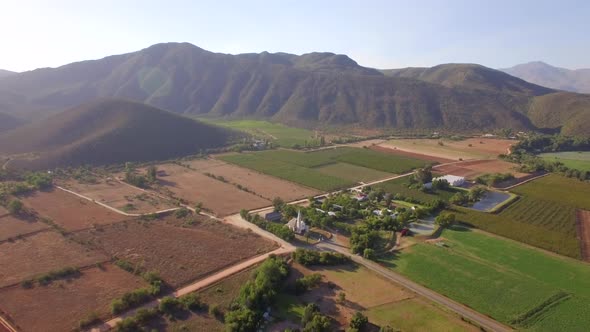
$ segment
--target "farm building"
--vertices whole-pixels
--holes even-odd
[[[281,213],[277,211],[272,211],[274,212],[267,213],[265,216],[265,220],[274,222],[276,221],[280,221],[282,217]]]
[[[465,178],[460,176],[450,175],[444,175],[444,176],[433,178],[433,181],[442,180],[446,180],[451,186],[458,187],[464,184],[465,182]],[[429,187],[428,185],[432,186],[432,183],[428,183],[424,185],[428,188]]]
[[[299,211],[297,217],[290,220],[287,224],[288,228],[292,230],[295,233],[300,234],[304,234],[308,229],[308,227],[303,219],[301,215],[301,211]]]

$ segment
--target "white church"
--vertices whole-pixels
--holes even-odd
[[[290,220],[287,224],[288,228],[292,230],[295,233],[300,234],[304,234],[308,231],[308,227],[302,217],[301,212],[299,209],[297,217]]]

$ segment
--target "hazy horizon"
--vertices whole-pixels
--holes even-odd
[[[162,42],[188,42],[209,51],[234,54],[244,53],[281,52],[300,54],[317,51],[346,54],[363,66],[382,69],[431,66],[443,63],[475,63],[494,68],[504,68],[533,61],[542,61],[554,66],[571,69],[589,68],[590,60],[585,56],[590,50],[590,43],[583,42],[590,27],[586,18],[590,12],[590,3],[579,1],[564,1],[557,7],[550,1],[522,1],[516,4],[509,1],[496,1],[485,4],[459,0],[443,3],[439,1],[423,1],[418,5],[402,1],[372,1],[360,3],[349,1],[327,1],[320,4],[310,1],[285,1],[274,3],[259,1],[244,3],[197,3],[179,0],[162,4],[156,1],[104,1],[99,4],[80,3],[70,0],[48,1],[38,0],[25,3],[0,4],[0,9],[4,15],[0,21],[0,29],[6,31],[0,61],[0,68],[19,72],[45,67],[56,67],[78,61],[98,59],[111,55],[133,52]]]

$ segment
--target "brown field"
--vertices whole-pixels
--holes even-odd
[[[49,226],[32,218],[25,219],[17,218],[9,214],[7,210],[0,206],[0,242],[16,237],[49,228]]]
[[[217,176],[221,176],[231,183],[238,184],[271,201],[274,197],[280,197],[286,201],[290,201],[308,197],[319,193],[319,191],[297,185],[293,183],[260,173],[216,160],[195,160],[187,164],[203,173],[210,173]]]
[[[380,146],[371,146],[370,149],[375,151],[392,154],[400,156],[413,158],[423,160],[436,162],[440,163],[444,163],[453,162],[453,160],[435,156],[431,156],[423,154],[406,151],[398,149],[394,147]]]
[[[112,179],[99,179],[97,184],[92,184],[80,183],[75,180],[69,180],[60,184],[65,188],[102,203],[125,212],[135,214],[142,214],[151,213],[176,207],[171,201],[163,199],[153,194],[147,193],[137,188],[124,184]]]
[[[577,219],[577,226],[578,236],[580,240],[581,254],[583,260],[590,262],[590,211],[582,210],[578,210],[576,215]]]
[[[211,211],[220,216],[225,216],[238,212],[242,209],[253,209],[271,205],[270,201],[238,189],[234,185],[217,180],[207,176],[197,171],[184,167],[172,164],[165,164],[157,166],[162,174],[158,178],[163,193],[167,190],[171,191],[173,195],[183,199],[191,204],[202,203],[203,207]]]
[[[17,240],[13,242],[5,242],[0,245],[0,287],[15,284],[39,274],[70,266],[77,267],[87,266],[98,262],[105,261],[108,257],[98,252],[89,250],[76,243],[67,240],[58,233],[50,231],[45,231],[32,236]]]
[[[446,139],[395,139],[379,145],[388,148],[395,148],[402,150],[420,154],[454,160],[465,159],[495,159],[500,154],[506,154],[510,146],[516,142],[514,140],[482,138],[468,138],[468,139],[457,141]],[[444,145],[439,145],[440,141]]]
[[[99,205],[58,189],[48,192],[35,192],[23,198],[23,202],[26,206],[35,210],[41,217],[47,217],[67,230],[78,230],[91,227],[96,224],[108,224],[121,221],[130,218],[119,214]]]
[[[58,280],[46,286],[37,286],[31,289],[25,289],[19,286],[4,289],[0,291],[1,309],[9,313],[14,322],[23,331],[71,331],[78,327],[79,322],[93,312],[104,318],[109,316],[111,301],[134,289],[146,286],[145,282],[140,278],[109,264],[104,264],[102,269],[95,267],[84,270],[79,277],[66,280]]]
[[[440,173],[449,174],[466,177],[466,178],[471,179],[486,173],[512,173],[517,178],[521,178],[528,175],[528,174],[515,171],[515,164],[500,160],[481,160],[479,161],[468,161],[455,164],[436,167],[435,171]]]
[[[245,259],[275,249],[275,244],[256,235],[212,220],[200,218],[195,227],[178,227],[179,222],[173,215],[150,222],[131,221],[80,232],[75,235],[76,239],[88,243],[89,247],[101,250],[113,257],[127,260],[147,271],[157,271],[164,280],[172,286],[178,287],[200,278]]]

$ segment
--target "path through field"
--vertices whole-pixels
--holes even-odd
[[[590,211],[584,210],[577,210],[576,216],[576,220],[578,235],[580,240],[581,256],[584,261],[590,262]]]

